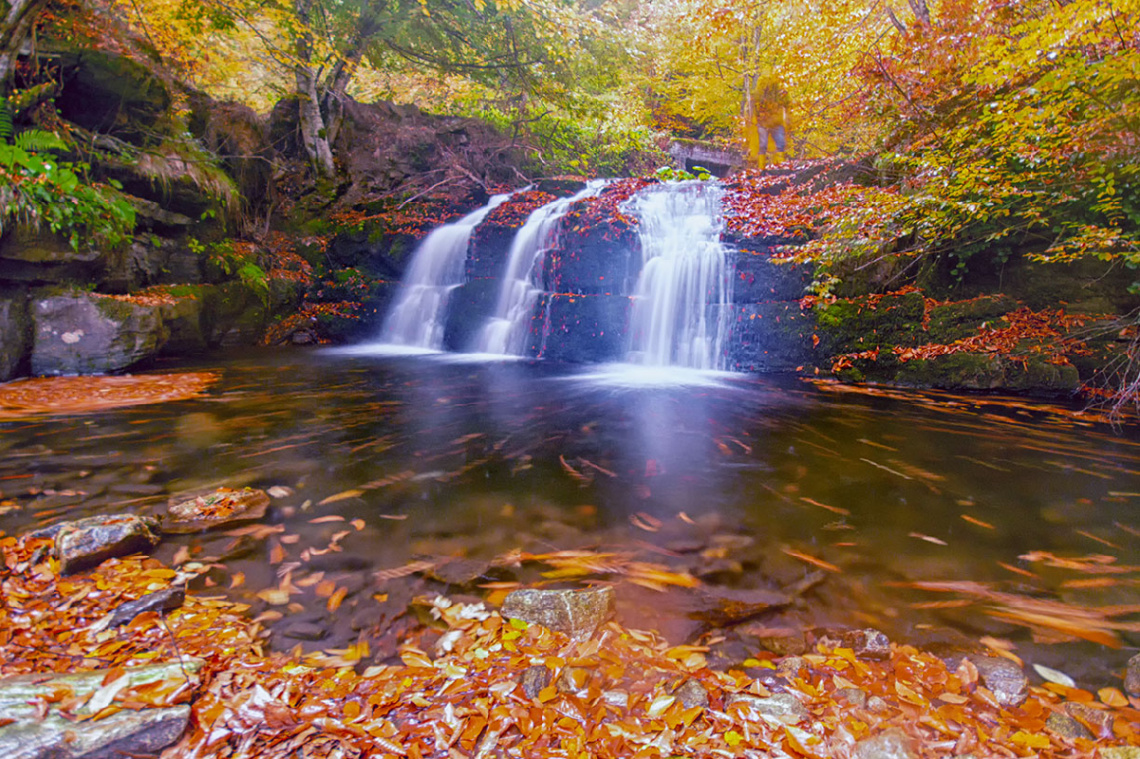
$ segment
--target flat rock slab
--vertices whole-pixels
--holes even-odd
[[[82,716],[102,706],[91,702],[111,700],[99,692],[108,689],[103,683],[108,671],[101,670],[85,673],[52,675],[48,674],[23,675],[0,680],[0,720],[15,720],[0,727],[0,754],[8,759],[119,759],[124,756],[154,754],[178,740],[185,729],[190,715],[190,705],[120,711],[105,718],[78,723],[60,714],[53,701],[47,713],[40,718],[35,704],[44,696],[68,690],[78,699],[91,699],[76,712]],[[164,680],[193,676],[202,666],[201,660],[188,660],[182,663],[157,664],[128,669],[117,683],[123,689]]]
[[[564,633],[574,639],[584,639],[589,637],[613,615],[615,602],[613,588],[606,586],[602,587],[572,590],[556,590],[522,589],[511,592],[506,598],[501,612],[504,617],[541,625],[556,632]]]
[[[162,530],[167,533],[188,533],[197,532],[235,523],[260,519],[265,515],[271,499],[264,491],[247,488],[236,490],[228,488],[220,488],[213,492],[169,506],[167,517],[162,524]]]
[[[86,518],[60,524],[44,533],[54,537],[56,556],[60,560],[62,574],[68,574],[93,568],[109,558],[147,552],[158,543],[157,521],[152,518],[133,515],[112,515]]]

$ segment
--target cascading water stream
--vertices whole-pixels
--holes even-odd
[[[423,349],[440,350],[443,344],[448,299],[452,291],[464,282],[464,267],[470,239],[475,227],[496,207],[508,198],[509,194],[493,195],[488,204],[455,222],[436,228],[416,248],[393,305],[384,323],[380,338],[382,342]]]
[[[703,370],[724,369],[726,362],[722,348],[727,328],[720,316],[732,299],[732,277],[725,248],[719,239],[724,225],[721,210],[723,191],[717,183],[691,181],[665,184],[648,189],[631,199],[627,208],[639,218],[639,232],[643,264],[636,288],[630,323],[631,345],[626,361],[653,366],[677,366]]]
[[[543,291],[541,281],[545,254],[557,244],[561,219],[575,202],[598,192],[606,182],[596,179],[575,195],[552,202],[533,211],[515,236],[508,255],[508,262],[494,313],[476,336],[472,350],[481,353],[508,355],[523,355],[534,307]]]

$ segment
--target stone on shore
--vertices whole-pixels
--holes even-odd
[[[54,538],[56,556],[60,562],[62,575],[94,568],[107,559],[137,553],[145,553],[158,544],[157,521],[152,518],[133,515],[112,515],[91,517],[63,523],[40,533]]]
[[[38,711],[46,696],[68,691],[85,704],[77,709],[76,716],[84,717],[100,710],[115,692],[157,681],[193,676],[203,664],[199,659],[131,668],[109,686],[103,683],[108,670],[74,674],[31,674],[0,679],[0,717],[14,721],[0,727],[0,754],[9,759],[109,759],[115,757],[157,754],[178,740],[186,728],[191,711],[189,705],[123,710],[106,717],[76,722],[60,713],[58,699],[49,699],[46,714],[40,715]]]
[[[522,589],[511,592],[505,599],[501,612],[504,617],[541,625],[556,632],[564,633],[574,639],[584,639],[589,637],[606,621],[613,615],[615,601],[613,588],[606,586],[574,590],[556,590]]]
[[[786,724],[796,724],[810,719],[811,715],[807,708],[794,696],[788,693],[779,693],[767,698],[741,693],[728,697],[726,706],[741,704],[751,709],[763,717],[773,719]]]
[[[991,691],[998,703],[1007,706],[1018,706],[1024,702],[1028,695],[1028,679],[1022,669],[1006,658],[972,655],[970,659],[977,669],[983,685]]]

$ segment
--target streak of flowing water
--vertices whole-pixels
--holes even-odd
[[[496,207],[509,198],[508,193],[492,196],[488,204],[455,222],[436,228],[416,248],[393,305],[384,323],[380,338],[382,342],[405,346],[434,350],[442,349],[448,301],[451,291],[464,282],[464,266],[470,239],[475,227]]]
[[[591,181],[585,189],[570,197],[557,200],[533,211],[513,239],[495,311],[477,335],[471,350],[482,353],[508,355],[523,355],[530,322],[535,305],[542,291],[541,274],[546,253],[558,242],[561,219],[575,202],[598,192],[605,181]]]
[[[721,205],[723,192],[718,184],[706,182],[665,183],[647,190],[631,199],[629,208],[640,220],[639,228],[643,265],[636,287],[630,326],[631,344],[627,361],[652,366],[678,366],[702,370],[723,369],[726,363],[722,347],[727,328],[720,314],[731,301],[731,273],[725,249],[720,240],[723,224]]]

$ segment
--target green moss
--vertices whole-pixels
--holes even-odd
[[[921,293],[914,292],[898,295],[887,295],[878,299],[864,298],[837,301],[823,308],[814,308],[814,316],[821,343],[821,349],[833,354],[864,351],[877,347],[914,346],[927,341],[922,327],[925,305]]]

